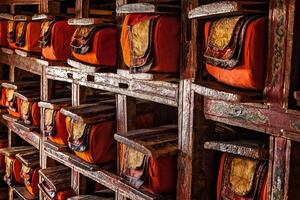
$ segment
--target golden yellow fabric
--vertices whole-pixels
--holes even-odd
[[[95,27],[91,26],[82,26],[78,28],[77,28],[74,34],[76,36],[74,37],[82,38],[80,37],[86,38],[88,37],[90,33],[93,29]]]
[[[26,165],[23,164],[21,169],[21,173],[24,174],[29,174],[31,169],[31,168],[26,166]]]
[[[45,112],[45,125],[48,126],[52,124],[53,114],[54,114],[54,110],[50,109],[46,109]]]
[[[81,138],[82,138],[86,125],[86,124],[81,121],[78,122],[72,121],[71,133],[69,133],[69,137],[71,141],[77,140]]]
[[[132,39],[133,57],[144,57],[149,45],[149,31],[151,18],[147,20],[143,21],[132,26],[131,35]]]
[[[249,158],[235,157],[237,158],[233,158],[231,165],[231,170],[229,179],[230,181],[230,186],[231,190],[237,194],[242,196],[250,192],[253,186],[253,181],[255,177],[256,168],[257,168],[259,162],[258,160],[248,159]]]
[[[13,32],[14,26],[14,21],[8,21],[7,26],[7,31],[9,32]]]
[[[14,161],[8,157],[5,157],[6,169],[6,176],[9,177],[10,177],[11,173],[11,165],[13,164],[10,164]]]
[[[7,101],[12,101],[12,100],[14,96],[14,90],[12,89],[7,89],[6,93]]]
[[[127,167],[130,169],[135,169],[141,167],[143,163],[144,157],[145,155],[140,152],[137,151],[129,147],[126,147],[126,150],[128,154],[127,161]]]
[[[21,107],[21,113],[23,116],[28,115],[29,115],[29,109],[30,103],[28,101],[22,100]]]
[[[223,18],[215,22],[212,27],[211,30],[209,38],[209,44],[221,50],[225,48],[230,42],[232,38],[234,33],[235,27],[237,23],[242,16],[237,16],[233,17],[229,17]]]
[[[25,24],[25,22],[19,22],[17,25],[16,31],[17,29],[16,34],[17,38],[20,38],[22,36]]]

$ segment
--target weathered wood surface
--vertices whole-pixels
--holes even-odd
[[[26,71],[39,75],[43,74],[42,73],[42,69],[43,65],[39,64],[34,57],[23,57],[15,54],[9,55],[10,54],[5,54],[2,52],[0,52],[0,57],[1,63],[9,65],[14,66],[25,71]]]
[[[203,96],[210,97],[208,98],[226,101],[237,102],[247,102],[256,101],[260,98],[262,101],[262,93],[260,92],[246,91],[241,91],[237,89],[232,89],[225,86],[226,85],[219,84],[215,82],[210,82],[206,81],[205,83],[204,81],[199,84],[192,84],[192,90],[197,93]]]
[[[259,141],[255,143],[255,141],[208,141],[210,142],[205,142],[204,147],[204,148],[233,154],[262,160],[269,160],[269,150],[262,145],[259,145]]]
[[[177,152],[178,148],[178,130],[177,125],[170,125],[168,126],[157,127],[152,129],[141,129],[129,131],[126,133],[118,133],[114,135],[115,140],[140,152],[151,157],[158,158],[163,155],[168,154],[173,154]]]
[[[30,146],[15,146],[17,147],[12,147],[2,148],[0,149],[0,153],[6,156],[14,156],[19,153],[23,153],[37,150],[34,147]]]
[[[1,19],[12,20],[14,19],[14,16],[12,14],[6,13],[0,13],[0,17]]]
[[[88,163],[81,159],[75,155],[70,155],[69,160],[72,164],[81,168],[85,170],[92,171],[97,171],[101,169],[112,170],[110,169],[115,169],[116,163],[114,162],[107,163],[103,165],[99,165]]]
[[[59,99],[54,99],[46,101],[40,101],[38,104],[39,107],[48,109],[57,110],[61,109],[62,107],[66,107],[71,105],[71,98],[61,98]]]
[[[53,189],[58,192],[63,190],[70,189],[71,185],[71,169],[65,166],[57,166],[53,167],[47,167],[49,168],[39,170],[39,173],[42,177],[51,187]]]
[[[267,133],[275,136],[279,136],[287,138],[293,140],[300,141],[300,115],[298,111],[289,110],[281,109],[269,109],[269,107],[265,105],[257,103],[248,103],[236,104],[228,102],[215,100],[205,99],[205,117],[212,120],[249,129]]]
[[[99,66],[87,64],[77,61],[73,59],[68,59],[67,63],[71,66],[79,70],[81,71],[79,72],[94,73],[99,72],[108,73],[112,73],[116,72],[116,68],[114,67]],[[82,19],[77,19],[80,20]],[[78,23],[79,25],[79,22]]]
[[[55,151],[63,152],[64,151],[68,151],[69,149],[67,145],[63,145],[57,144],[49,140],[45,140],[44,142],[43,140],[43,144],[45,148],[47,148],[51,149]]]
[[[2,87],[15,90],[19,90],[32,89],[37,89],[39,86],[39,82],[37,81],[19,81],[17,82],[5,82],[1,84]]]
[[[178,81],[178,74],[174,73],[175,74],[156,73],[141,73],[133,74],[128,71],[130,70],[118,69],[117,72],[119,75],[128,79],[142,80],[147,81]]]
[[[47,78],[49,79],[69,82],[72,83],[76,83],[86,87],[89,87],[102,90],[126,95],[155,102],[173,106],[176,107],[178,106],[178,84],[160,81],[149,81],[133,80],[122,77],[120,75],[111,73],[87,73],[81,72],[77,69],[56,67],[46,67]]]
[[[14,50],[12,49],[7,48],[5,47],[1,47],[1,51],[5,54],[9,54],[10,55],[14,54]],[[1,60],[1,62],[2,62],[2,61]]]
[[[30,127],[27,125],[23,124],[19,122],[7,122],[7,124],[8,128],[12,130],[13,132],[19,136],[24,140],[35,147],[35,148],[39,149],[40,146],[41,136],[39,133],[32,131],[38,129],[38,127],[32,128],[34,127]]]
[[[40,99],[40,91],[29,90],[27,91],[23,90],[21,91],[16,91],[15,90],[14,95],[24,101],[32,102],[39,101]]]
[[[20,162],[21,160],[21,163],[28,167],[34,167],[39,165],[39,151],[37,150],[35,151],[28,152],[22,153],[18,153],[16,156],[16,157]]]
[[[50,14],[41,13],[43,14],[34,14],[31,19],[34,20],[41,20],[52,19],[55,17],[52,15],[48,15]]]
[[[26,190],[25,186],[13,186],[13,191],[17,196],[23,200],[34,200],[38,199],[38,197],[33,195],[29,193],[27,189]]]
[[[81,196],[76,196],[68,198],[68,200],[113,200],[116,198],[112,197],[102,197],[90,195],[79,195]]]
[[[114,22],[113,18],[104,17],[102,18],[73,18],[68,20],[68,24],[71,25],[77,26],[81,26],[96,25],[105,24],[109,23],[109,24]],[[69,64],[69,61],[68,62]]]
[[[30,21],[31,20],[31,16],[27,15],[15,15],[14,17],[14,21]]]
[[[81,174],[88,177],[97,182],[98,182],[106,187],[110,188],[111,190],[120,192],[123,195],[131,199],[138,200],[150,200],[159,199],[163,197],[155,195],[142,190],[139,190],[129,185],[120,177],[106,170],[90,171],[83,169],[78,166],[74,165],[71,163],[69,161],[70,154],[66,152],[57,152],[47,148],[45,148],[45,153],[51,158],[58,161],[67,166],[72,168]]]
[[[218,1],[220,2],[216,2],[202,5],[191,10],[188,15],[189,19],[198,18],[219,17],[234,15],[249,14],[256,14],[267,13],[268,11],[268,6],[267,2],[257,1],[258,2],[246,1]]]
[[[3,114],[2,116],[4,120],[11,122],[14,122],[19,120],[20,119],[9,114]]]
[[[180,6],[175,5],[161,4],[142,3],[130,3],[117,7],[116,9],[116,13],[119,14],[141,13],[154,13],[173,14],[180,13]]]

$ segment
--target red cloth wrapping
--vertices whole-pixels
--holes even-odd
[[[40,123],[40,109],[38,105],[38,102],[34,102],[31,108],[31,116],[32,120],[31,125],[38,126]]]
[[[80,61],[90,64],[99,65],[110,66],[115,67],[117,58],[116,56],[117,52],[117,28],[108,27],[100,30],[95,33],[92,43],[92,46],[90,51],[83,55],[73,52],[72,53],[74,57]]]
[[[209,64],[206,64],[206,68],[209,74],[210,74],[219,81],[228,85],[240,88],[249,89],[259,90],[263,89],[264,85],[264,81],[265,75],[264,75],[266,63],[266,56],[267,34],[267,17],[262,17],[252,21],[247,27],[245,36],[244,41],[244,45],[242,50],[240,59],[238,63],[234,68],[230,70],[221,68],[217,66],[213,66]],[[205,25],[205,40],[208,40],[209,29],[211,22],[207,22]]]
[[[75,154],[80,158],[90,163],[104,163],[115,160],[116,158],[116,143],[114,139],[113,140],[113,136],[115,132],[115,122],[111,121],[110,121],[102,123],[93,125],[92,126],[90,132],[88,148],[87,151],[81,152],[79,152],[75,151]]]
[[[39,182],[39,172],[38,174],[39,168],[36,169],[34,169],[30,182],[30,184],[28,184],[25,180],[24,182],[26,187],[30,194],[31,193],[33,195],[37,196],[39,192],[38,184]]]
[[[5,177],[10,179],[13,180],[13,183],[21,183],[23,182],[23,178],[21,177],[21,173],[22,163],[14,157],[8,157],[5,159],[11,160],[13,162],[10,177]]]
[[[180,22],[179,18],[170,16],[158,16],[155,25],[153,34],[151,35],[152,47],[154,62],[149,72],[151,72],[175,73],[179,71],[180,41]],[[127,27],[138,23],[153,17],[153,16],[146,14],[130,14],[126,16],[124,21],[121,36],[121,43],[123,54],[123,58],[126,65],[130,66],[131,61],[130,56],[130,52],[128,35],[128,31]]]
[[[59,200],[67,200],[70,196],[71,198],[71,191],[69,190],[65,191],[60,191],[56,193],[56,199]]]
[[[36,52],[40,52],[41,50],[40,46],[39,48],[39,43],[38,43],[41,30],[41,22],[28,22],[26,29],[25,40],[25,46],[21,47],[14,47],[25,51]],[[19,30],[18,29],[18,24],[17,27],[17,35]]]
[[[55,123],[56,127],[55,128],[56,132],[54,136],[49,136],[49,139],[53,142],[58,144],[67,145],[68,143],[68,133],[66,125],[66,119],[65,115],[62,114],[58,111],[56,114],[55,119]]]
[[[1,106],[5,107],[6,105],[6,88],[2,88],[1,91],[1,95],[0,106]]]
[[[7,21],[0,21],[0,46],[6,46],[8,45],[7,36]]]
[[[51,33],[50,45],[49,45],[45,48],[42,49],[42,54],[46,59],[60,61],[67,61],[68,57],[69,59],[71,55],[71,50],[70,43],[72,36],[75,30],[73,26],[68,25],[67,19],[62,21],[56,21],[52,28]]]

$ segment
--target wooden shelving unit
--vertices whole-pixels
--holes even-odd
[[[127,74],[123,69],[123,63],[119,52],[118,68],[115,72],[97,71],[92,67],[70,59],[67,63],[58,63],[43,60],[40,56],[20,55],[10,49],[2,48],[0,52],[0,63],[9,68],[9,81],[15,82],[15,69],[20,69],[36,75],[40,76],[41,102],[51,99],[51,85],[54,80],[71,84],[72,92],[71,98],[73,107],[81,104],[83,87],[112,92],[116,94],[117,113],[117,133],[125,133],[136,128],[134,122],[136,103],[136,98],[177,108],[178,114],[178,170],[176,199],[212,199],[211,195],[214,193],[215,181],[210,170],[212,157],[211,150],[219,150],[223,148],[231,148],[249,152],[241,155],[250,155],[249,150],[253,151],[251,155],[263,155],[262,158],[269,161],[268,178],[268,199],[284,200],[295,197],[295,193],[291,192],[290,185],[296,173],[291,167],[291,162],[294,158],[294,149],[300,141],[300,111],[291,98],[299,88],[296,75],[299,62],[296,55],[299,50],[299,32],[296,27],[299,23],[295,16],[300,13],[297,1],[277,0],[268,1],[269,11],[269,39],[267,72],[264,91],[252,92],[225,87],[221,84],[205,81],[203,74],[204,69],[203,62],[200,31],[203,26],[203,21],[189,18],[201,17],[201,7],[205,2],[199,0],[180,1],[180,6],[164,7],[156,3],[160,1],[139,1],[115,0],[116,18],[119,35],[124,14],[137,12],[179,14],[181,18],[181,55],[180,78],[145,75],[142,80],[135,76]],[[75,165],[69,160],[72,154],[68,151],[56,151],[48,147],[44,129],[42,116],[40,130],[32,130],[27,126],[16,121],[8,120],[5,115],[1,116],[0,121],[8,127],[9,146],[14,146],[14,133],[40,151],[40,165],[43,169],[49,167],[49,159],[71,168],[71,186],[75,195],[82,195],[82,188],[85,188],[85,177],[99,183],[115,192],[115,199],[123,200],[127,198],[136,200],[175,199],[175,197],[155,195],[129,185],[123,178],[118,175],[118,167],[110,165],[100,166],[95,170],[88,169],[84,165]],[[240,130],[255,131],[268,138],[268,148],[263,150],[243,147],[238,145],[230,144],[223,146],[216,142],[214,138],[221,138],[213,133],[214,127],[220,123]],[[74,11],[76,17],[70,23],[77,24],[95,22],[92,20],[83,20],[98,12],[90,7],[90,0],[76,0]],[[15,13],[15,6],[24,5],[38,5],[39,13],[48,13],[50,9],[47,0],[12,0],[0,4],[10,5],[11,13]],[[31,199],[24,192],[25,187],[10,187],[10,198]],[[41,192],[39,199],[44,199]],[[43,108],[40,116],[44,115]],[[136,3],[128,7],[129,3]]]

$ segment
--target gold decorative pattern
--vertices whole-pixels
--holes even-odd
[[[71,133],[70,137],[72,141],[76,140],[80,140],[78,139],[82,138],[86,125],[86,124],[81,121],[78,122],[72,121],[72,135]]]
[[[136,24],[132,26],[131,34],[132,38],[133,50],[133,56],[136,57],[144,57],[149,45],[149,31],[151,18]]]
[[[54,110],[50,109],[46,109],[45,112],[45,125],[48,126],[52,125],[52,121],[54,112]]]
[[[136,169],[142,167],[144,158],[145,155],[129,147],[126,147],[126,150],[128,154],[127,167],[130,169]]]
[[[243,16],[236,16],[232,17],[228,17],[222,18],[214,22],[213,22],[210,33],[209,40],[210,45],[211,45],[219,49],[219,50],[223,50],[230,42],[234,34],[234,32],[236,25],[238,22]]]
[[[12,100],[14,96],[14,90],[12,89],[6,89],[6,93],[7,101],[12,101]]]
[[[22,115],[28,115],[29,111],[29,109],[30,103],[28,101],[22,100],[21,107],[21,111]]]
[[[231,170],[229,179],[230,183],[229,187],[230,187],[233,192],[239,195],[243,196],[250,192],[253,186],[254,178],[255,178],[256,170],[259,162],[260,161],[241,157],[234,157],[232,161],[231,166]]]

